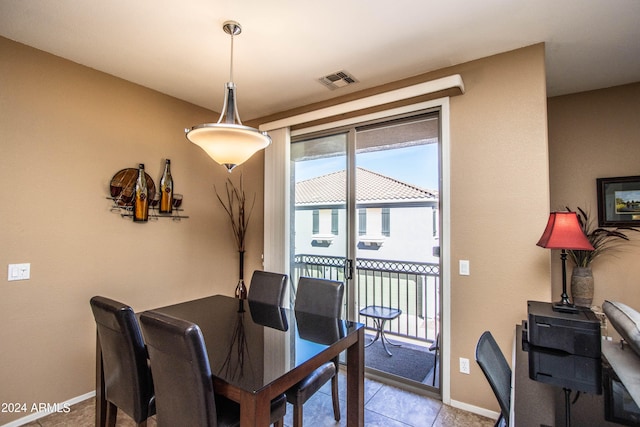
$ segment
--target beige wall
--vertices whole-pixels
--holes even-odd
[[[497,403],[483,375],[475,362],[475,344],[483,331],[491,330],[509,362],[513,343],[515,325],[526,317],[526,300],[548,301],[550,297],[549,274],[549,254],[535,245],[546,224],[549,208],[544,45],[531,47],[469,63],[452,69],[462,75],[466,90],[465,94],[451,99],[451,261],[451,396],[453,400],[498,411]],[[471,375],[459,374],[458,369],[460,356],[471,360]],[[470,260],[470,276],[458,276],[458,262],[462,259]]]
[[[216,200],[212,185],[223,186],[228,173],[185,139],[183,128],[203,122],[217,120],[217,114],[0,37],[0,176],[2,199],[0,206],[0,271],[4,271],[0,287],[0,402],[49,402],[55,404],[94,390],[95,326],[88,303],[91,296],[100,294],[124,301],[139,310],[216,293],[232,294],[237,280],[237,256],[227,218]],[[117,171],[143,163],[157,184],[164,158],[170,158],[177,192],[184,195],[184,213],[191,218],[178,222],[165,219],[140,225],[109,211],[108,183]],[[257,192],[256,210],[248,237],[246,274],[259,267],[262,244],[262,159],[259,155],[233,173],[234,180],[243,168],[247,192]],[[8,263],[31,263],[31,281],[6,282]],[[25,415],[0,413],[0,425]]]
[[[226,218],[216,202],[212,184],[222,185],[228,174],[184,139],[183,127],[216,119],[212,113],[158,93],[0,38],[2,93],[0,100],[0,174],[5,194],[0,208],[2,244],[0,264],[31,262],[32,279],[25,282],[4,282],[0,289],[1,401],[60,402],[93,390],[94,326],[87,300],[99,293],[126,301],[138,310],[213,293],[233,293],[236,257]],[[463,75],[467,93],[451,99],[452,242],[451,307],[451,396],[454,401],[497,411],[498,405],[474,360],[475,341],[485,329],[493,332],[507,357],[511,354],[514,325],[526,316],[526,299],[550,300],[549,252],[534,246],[546,223],[549,207],[544,46],[538,45],[419,76],[376,89],[380,91],[456,73]],[[156,180],[164,157],[171,158],[177,192],[185,194],[185,213],[192,217],[177,224],[167,220],[137,225],[110,212],[106,198],[110,177],[120,169],[143,162]],[[259,154],[244,165],[246,188],[259,194],[249,240],[247,273],[260,266],[263,156]],[[457,373],[458,357],[471,359],[471,376]],[[457,276],[459,259],[471,260],[471,276]],[[0,424],[17,417],[0,413]]]
[[[578,205],[597,218],[596,178],[640,175],[640,83],[552,98],[548,99],[551,197],[551,207],[555,210],[563,210],[566,206],[575,209]],[[605,299],[620,301],[640,310],[640,265],[638,261],[640,254],[640,233],[628,232],[632,242],[610,256],[604,255],[592,264],[595,285],[594,304],[601,306]],[[561,277],[560,262],[553,262],[554,295],[558,295],[561,288]]]

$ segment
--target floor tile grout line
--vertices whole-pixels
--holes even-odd
[[[419,426],[414,426],[411,424],[409,424],[395,418],[389,417],[389,416],[376,411],[377,410],[371,409],[367,409],[365,406],[365,410],[378,415],[379,416],[384,418],[409,427],[417,427]],[[366,422],[365,425],[366,427]]]
[[[437,422],[438,422],[440,415],[443,410],[443,405],[442,403],[438,409],[436,416],[435,416],[433,421],[431,425],[431,427],[434,427]]]

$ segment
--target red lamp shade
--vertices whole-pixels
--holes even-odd
[[[537,244],[539,246],[550,249],[585,250],[595,250],[588,240],[581,227],[575,212],[552,212],[550,214],[546,228]]]

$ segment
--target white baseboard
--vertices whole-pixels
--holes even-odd
[[[34,412],[26,416],[8,423],[1,426],[0,427],[19,427],[26,424],[51,414],[52,412],[44,410],[40,411]],[[85,394],[72,398],[64,402],[56,404],[49,404],[48,407],[62,408],[66,408],[90,398],[95,397],[96,393],[95,390]]]
[[[480,415],[489,418],[496,420],[499,417],[500,413],[483,408],[472,405],[459,401],[451,400],[451,406],[462,410]]]

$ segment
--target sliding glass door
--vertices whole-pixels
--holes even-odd
[[[358,314],[367,306],[382,306],[402,311],[400,315],[384,324],[384,331],[391,344],[386,344],[392,356],[385,351],[380,338],[367,347],[366,363],[368,368],[428,387],[438,387],[437,338],[440,329],[440,217],[439,213],[440,169],[439,115],[438,111],[423,114],[368,123],[323,134],[294,139],[291,146],[291,275],[294,288],[300,275],[329,278],[344,281],[346,286],[344,315],[366,324],[373,339],[376,335],[374,319]]]

